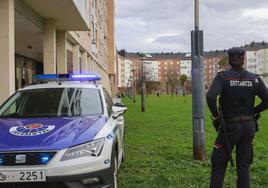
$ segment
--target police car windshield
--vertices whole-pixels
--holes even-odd
[[[100,94],[99,90],[95,89],[83,88],[48,88],[44,89],[39,89],[20,91],[14,95],[1,107],[0,112],[0,117],[13,118],[18,118],[41,117],[61,117],[65,116],[69,117],[86,116],[101,115],[103,112]]]

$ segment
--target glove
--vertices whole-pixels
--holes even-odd
[[[219,117],[215,117],[211,116],[212,122],[213,125],[217,133],[219,130],[220,125],[220,121]]]

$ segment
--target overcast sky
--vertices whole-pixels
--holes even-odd
[[[116,0],[116,40],[118,49],[125,49],[129,52],[180,52],[189,52],[191,48],[190,45],[190,32],[194,27],[194,0]],[[268,0],[200,0],[200,28],[204,30],[205,50],[226,49],[235,46],[240,46],[255,41],[264,41],[268,42]]]

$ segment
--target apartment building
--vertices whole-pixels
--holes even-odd
[[[259,61],[258,60],[258,56],[260,55],[257,50],[248,50],[247,52],[246,50],[245,61],[245,68],[249,71],[256,74],[259,72],[262,72],[263,67],[260,67],[261,65]]]
[[[257,61],[258,70],[257,74],[259,74],[263,79],[268,86],[268,48],[264,49],[258,50],[258,63]]]
[[[114,0],[96,0],[21,0],[1,0],[0,3],[0,68],[0,84],[1,88],[0,97],[0,103],[16,90],[32,82],[32,75],[36,74],[73,73],[98,72],[102,77],[102,83],[111,93],[115,91],[115,79],[116,69],[115,65],[116,57],[114,39]]]
[[[125,57],[119,56],[119,60],[118,73],[118,79],[121,80],[118,85],[118,87],[121,91],[123,88],[132,87],[133,82],[136,87],[141,81],[142,71],[144,71],[146,82],[152,82],[159,83],[159,89],[165,86],[169,76],[174,76],[178,77],[180,74],[180,63],[178,55],[174,56],[162,54],[145,54],[144,58],[141,57],[140,54],[134,53],[126,53]]]
[[[186,54],[184,58],[180,60],[180,73],[186,75],[188,78],[189,79],[191,80],[192,74],[191,76],[192,64],[191,56],[190,54]]]
[[[145,60],[143,63],[143,70],[145,74],[146,81],[160,82],[159,81],[159,70],[158,66],[159,62],[155,60]]]
[[[124,83],[130,82],[128,83],[130,84],[120,85],[122,87],[132,87],[130,83],[135,83],[138,79],[139,81],[142,74],[142,60],[145,64],[145,71],[148,77],[154,77],[153,81],[160,83],[158,89],[164,91],[167,87],[169,78],[172,77],[172,79],[176,78],[178,88],[180,87],[179,82],[179,77],[183,74],[187,75],[188,79],[187,87],[190,88],[191,86],[191,76],[192,68],[191,53],[156,53],[146,54],[146,57],[142,59],[139,54],[133,53],[126,53],[126,57],[120,57],[121,61],[121,65],[126,67],[123,72],[121,71],[118,76],[125,79]],[[247,70],[256,74],[259,74],[264,80],[268,85],[268,43],[262,42],[260,43],[254,42],[243,47],[246,51],[244,67]],[[215,51],[204,52],[203,60],[204,64],[204,78],[205,88],[208,89],[212,83],[214,78],[218,72],[223,71],[229,68],[228,59],[228,55],[227,50]],[[133,66],[128,67],[127,65],[129,63]],[[125,66],[125,62],[128,62],[126,65]]]
[[[176,82],[176,89],[181,88],[179,79],[182,74],[185,74],[188,78],[187,86],[190,88],[191,86],[191,71],[192,67],[191,54],[187,53],[180,53],[176,54],[171,53],[163,54],[155,53],[148,55],[143,59],[144,69],[147,78],[151,78],[149,80],[160,83],[158,89],[162,91],[166,91],[168,86],[170,79]],[[127,53],[125,57],[120,57],[120,62],[121,70],[118,76],[123,81],[117,86],[121,88],[128,87],[132,87],[132,82],[136,82],[139,81],[142,74],[142,61],[141,57],[134,53]],[[205,53],[204,62],[204,75],[205,83],[208,88],[212,82],[214,77],[220,70],[218,63],[228,52],[211,52],[209,53]],[[132,76],[132,75],[134,76],[134,81]],[[131,66],[128,65],[131,64]]]
[[[206,90],[210,85],[211,85],[214,78],[218,72],[225,70],[228,66],[229,65],[221,65],[220,67],[219,62],[222,60],[226,60],[225,64],[229,63],[227,61],[227,51],[225,50],[223,51],[219,51],[205,52],[204,55],[204,82]]]
[[[176,57],[167,57],[163,56],[165,57],[160,57],[158,61],[159,61],[159,68],[158,66],[159,72],[159,82],[161,82],[162,83],[167,81],[168,76],[174,76],[178,78],[181,73],[180,64],[180,60],[178,56]]]

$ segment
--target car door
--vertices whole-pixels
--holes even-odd
[[[109,118],[111,118],[113,125],[114,126],[116,131],[115,132],[118,142],[118,158],[120,162],[122,158],[123,147],[124,129],[124,120],[123,116],[120,116],[116,118],[117,119],[112,118],[112,108],[114,104],[109,94],[105,88],[104,89],[104,93],[107,109]]]

